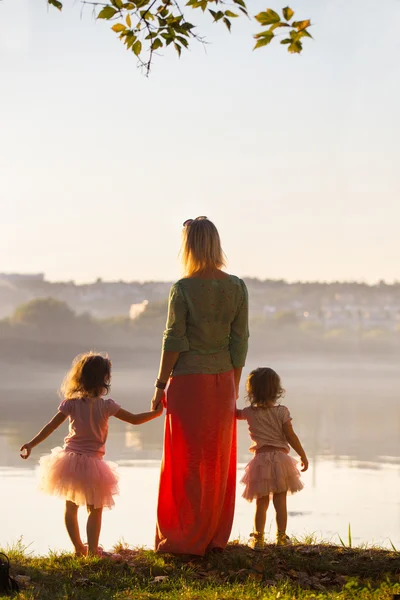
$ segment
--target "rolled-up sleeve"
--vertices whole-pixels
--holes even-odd
[[[163,338],[163,351],[184,352],[189,350],[189,343],[186,334],[186,326],[188,309],[186,300],[178,282],[172,286],[169,297],[168,314],[166,327]]]
[[[234,320],[231,325],[230,342],[230,351],[232,363],[235,368],[239,368],[245,365],[248,349],[249,328],[248,323],[248,295],[247,288],[244,282],[241,279],[242,299]]]

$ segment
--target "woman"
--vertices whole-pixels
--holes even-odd
[[[186,276],[173,285],[170,293],[167,326],[164,336],[160,367],[151,408],[156,409],[164,399],[164,391],[168,382],[164,446],[160,480],[157,517],[156,550],[170,553],[204,555],[206,551],[224,549],[228,541],[233,521],[236,483],[236,430],[235,409],[242,369],[246,359],[248,344],[248,300],[246,287],[243,281],[222,271],[224,257],[218,232],[214,224],[204,216],[184,223],[181,253]]]

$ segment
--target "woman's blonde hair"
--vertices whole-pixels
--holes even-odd
[[[275,403],[284,396],[285,390],[282,388],[280,376],[271,368],[267,367],[261,367],[254,370],[249,374],[246,385],[247,398],[251,405],[251,406],[258,407],[267,406],[268,404]]]
[[[60,396],[67,399],[90,397],[97,397],[108,393],[110,388],[111,374],[111,361],[106,357],[92,352],[88,352],[77,356],[73,361],[71,369],[66,375],[60,389]]]
[[[222,249],[219,233],[217,229],[213,223],[206,217],[197,217],[196,219],[186,221],[183,229],[181,251],[180,253],[185,275],[190,275],[212,268],[219,269],[226,265],[225,256]]]

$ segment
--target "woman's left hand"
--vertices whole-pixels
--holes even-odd
[[[151,403],[151,411],[155,411],[159,410],[160,406],[166,405],[165,404],[165,391],[160,389],[156,388]]]

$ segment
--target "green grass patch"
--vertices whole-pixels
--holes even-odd
[[[320,543],[296,543],[290,547],[280,548],[268,544],[263,552],[255,552],[240,543],[231,543],[223,554],[209,554],[205,558],[181,557],[157,554],[150,550],[138,548],[134,549],[121,545],[115,549],[121,556],[120,562],[97,558],[79,559],[70,554],[51,553],[44,557],[32,556],[21,544],[6,550],[11,560],[13,576],[22,580],[21,591],[13,597],[18,600],[148,600],[152,599],[189,600],[261,599],[270,600],[326,600],[392,600],[394,594],[400,594],[400,555],[397,551],[374,548],[353,548]]]

